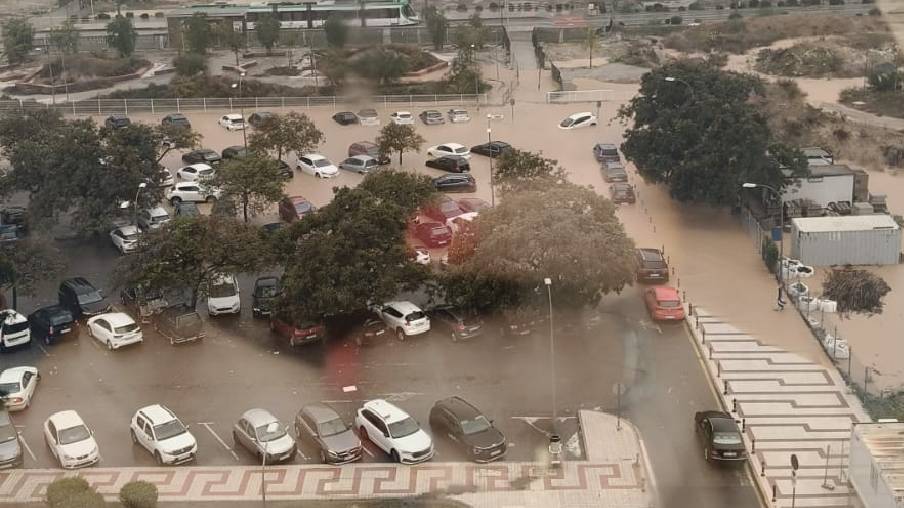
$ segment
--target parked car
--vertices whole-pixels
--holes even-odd
[[[615,204],[628,203],[632,204],[636,202],[636,197],[633,186],[627,183],[622,182],[620,183],[615,183],[609,186],[610,198]]]
[[[236,446],[240,445],[256,456],[259,463],[272,464],[294,460],[297,451],[295,440],[288,434],[287,429],[273,414],[264,409],[256,408],[245,411],[233,428],[233,439]]]
[[[82,277],[74,277],[62,281],[58,290],[58,299],[60,306],[69,310],[76,319],[83,317],[89,317],[108,312],[110,311],[111,306],[102,292],[96,288],[86,279]]]
[[[30,329],[31,340],[39,340],[46,345],[52,344],[58,341],[63,337],[77,330],[77,325],[71,311],[64,307],[59,305],[52,305],[37,309],[28,316],[28,322]]]
[[[154,404],[138,409],[131,419],[130,428],[130,433],[133,443],[138,444],[152,454],[158,465],[176,465],[195,460],[198,448],[197,441],[189,430],[169,408],[159,404]]]
[[[646,306],[651,315],[652,319],[658,321],[677,321],[685,319],[685,312],[677,289],[670,286],[655,286],[644,289],[644,298]]]
[[[334,409],[324,404],[313,404],[302,407],[296,416],[294,425],[296,437],[298,436],[299,446],[306,445],[311,445],[316,448],[323,463],[334,465],[346,464],[360,460],[362,456],[362,445],[361,441],[352,428],[350,428]]]
[[[636,279],[641,282],[668,282],[669,278],[669,270],[668,265],[662,253],[659,249],[647,248],[637,248],[635,254],[638,268],[636,274]]]
[[[0,244],[11,244],[18,241],[20,237],[19,233],[19,229],[14,225],[0,224]]]
[[[0,312],[0,352],[4,352],[16,347],[26,345],[30,345],[32,337],[29,321],[25,316],[12,309],[7,309]]]
[[[747,453],[740,430],[735,419],[730,414],[723,411],[710,411],[695,412],[695,427],[698,435],[702,439],[704,448],[704,458],[708,461],[746,461]]]
[[[241,114],[233,113],[223,115],[219,118],[218,123],[219,125],[229,131],[244,130],[246,126],[244,118]]]
[[[478,145],[472,146],[470,149],[471,153],[482,155],[493,158],[497,158],[507,152],[512,151],[512,146],[508,143],[501,141],[492,141]]]
[[[174,208],[179,203],[183,201],[192,202],[209,202],[213,203],[220,195],[220,190],[195,182],[179,182],[167,191],[166,198]]]
[[[275,114],[271,112],[260,111],[251,114],[248,118],[248,123],[251,127],[255,128],[259,128],[265,122],[270,119],[275,117]]]
[[[463,123],[470,122],[471,118],[467,110],[454,108],[448,110],[448,115],[450,123]]]
[[[115,229],[110,232],[110,237],[113,244],[122,255],[133,252],[137,249],[138,245],[139,231],[138,227],[131,225],[124,225]]]
[[[155,321],[155,327],[158,332],[169,340],[171,345],[200,340],[205,337],[203,326],[203,322],[200,316],[194,309],[184,305],[174,305],[163,310]]]
[[[428,148],[427,152],[430,157],[436,158],[445,155],[456,155],[469,160],[471,156],[469,148],[463,145],[456,143],[446,143],[444,144],[436,145]]]
[[[171,220],[169,213],[164,209],[160,207],[154,207],[154,208],[140,212],[137,219],[138,227],[144,231],[153,230],[158,229]]]
[[[328,159],[322,155],[318,154],[306,154],[298,157],[298,162],[297,169],[316,177],[321,178],[331,178],[337,176],[338,172],[338,168]]]
[[[449,335],[453,342],[468,340],[483,334],[483,321],[473,313],[470,313],[456,307],[448,305],[438,306],[426,312],[430,319],[433,330],[439,330]]]
[[[100,459],[99,449],[94,437],[94,433],[90,430],[75,410],[64,410],[52,414],[43,424],[45,442],[60,466],[65,469],[73,469],[87,466],[97,463]]]
[[[376,306],[372,309],[396,335],[399,340],[402,341],[411,336],[424,334],[430,331],[430,319],[422,310],[412,303],[407,301],[392,301]]]
[[[417,245],[412,248],[408,249],[408,256],[409,260],[422,265],[429,265],[431,262],[431,256],[429,251],[426,246]]]
[[[460,209],[465,212],[476,212],[478,213],[491,208],[491,205],[483,199],[471,197],[464,197],[457,200]]]
[[[143,341],[143,335],[139,325],[127,314],[120,312],[111,312],[92,317],[87,322],[87,327],[88,335],[105,345],[111,350],[118,349],[127,345],[139,343]]]
[[[428,434],[421,429],[417,421],[398,407],[382,399],[374,399],[364,403],[363,407],[358,410],[354,425],[359,429],[359,434],[362,440],[370,441],[390,456],[394,462],[406,464],[416,464],[432,459],[434,452],[432,440]]]
[[[213,316],[225,314],[240,314],[241,309],[240,289],[235,276],[224,274],[216,277],[211,280],[208,286],[207,297],[207,307],[208,315]]]
[[[453,218],[460,215],[465,212],[459,206],[458,202],[445,195],[439,195],[422,208],[422,213],[426,216],[438,222],[444,223],[449,219]]]
[[[28,215],[26,207],[16,206],[9,206],[0,210],[0,224],[7,225],[14,225],[18,230],[18,237],[24,237],[28,231]]]
[[[224,160],[247,157],[248,152],[247,148],[241,145],[235,145],[225,148],[221,153],[221,158]]]
[[[197,206],[195,202],[188,202],[182,201],[174,204],[174,213],[175,217],[197,217],[201,215],[200,211]],[[219,200],[214,206],[220,205],[219,201],[227,201],[225,200]]]
[[[462,174],[450,174],[441,176],[433,179],[433,185],[436,190],[440,192],[476,192],[477,188],[475,178],[466,172]]]
[[[428,159],[425,163],[426,167],[432,168],[454,173],[465,173],[470,171],[470,166],[468,160],[459,156],[442,156],[434,159]]]
[[[288,163],[281,159],[276,159],[279,166],[279,174],[287,180],[291,180],[294,176],[294,173]]]
[[[3,400],[7,410],[12,411],[23,410],[29,407],[35,392],[37,384],[41,377],[36,367],[30,366],[9,367],[0,373],[0,396]]]
[[[415,228],[415,236],[420,240],[430,247],[434,248],[446,246],[451,242],[452,234],[451,229],[447,226],[441,223],[435,222],[424,222],[419,224]]]
[[[269,326],[271,331],[281,338],[287,341],[288,345],[292,347],[314,343],[323,343],[327,340],[325,326],[321,323],[310,321],[297,322],[287,317],[274,314],[270,314]]]
[[[357,114],[358,120],[361,125],[368,126],[379,126],[381,122],[380,121],[378,113],[375,109],[369,108],[361,109]]]
[[[182,155],[181,159],[186,164],[200,164],[217,165],[222,158],[220,154],[211,149],[205,148],[193,150]]]
[[[524,336],[532,334],[537,327],[543,322],[544,318],[538,317],[539,309],[528,306],[510,309],[506,309],[501,312],[499,316],[501,323],[501,334],[504,336]]]
[[[172,186],[176,182],[173,173],[169,170],[165,168],[161,168],[159,177],[156,184],[159,187],[163,188]],[[148,183],[154,183],[149,181]]]
[[[601,143],[596,143],[593,148],[594,156],[598,162],[613,161],[622,161],[617,147],[615,144]]]
[[[131,125],[131,120],[127,115],[116,113],[109,115],[105,120],[104,126],[109,129],[117,129],[126,127]]]
[[[285,221],[290,223],[301,219],[305,216],[316,211],[316,207],[305,198],[301,196],[288,196],[280,200],[278,207],[279,216]]]
[[[215,172],[213,168],[210,165],[202,163],[198,163],[183,167],[176,171],[176,176],[181,180],[191,182],[199,181],[213,177]]]
[[[628,175],[623,165],[617,161],[604,161],[601,168],[603,172],[604,180],[607,182],[628,182]]]
[[[348,156],[351,157],[358,155],[367,155],[378,160],[381,165],[385,165],[390,163],[390,160],[388,156],[381,156],[379,146],[370,141],[360,141],[351,144],[348,149]]]
[[[421,112],[419,116],[422,122],[426,125],[436,125],[445,124],[445,119],[441,112],[436,110],[426,110]]]
[[[359,123],[358,117],[353,112],[345,111],[343,112],[338,112],[332,115],[332,119],[337,123],[344,126],[349,125],[355,124]]]
[[[185,115],[181,113],[170,113],[162,118],[161,125],[165,127],[174,127],[178,128],[191,129],[191,123]]]
[[[6,409],[0,407],[0,469],[13,468],[23,466],[23,450],[19,442],[18,432],[12,422]]]
[[[258,318],[270,315],[274,309],[274,305],[281,292],[280,278],[274,276],[265,276],[256,278],[252,295],[252,311],[253,317]]]
[[[448,398],[437,401],[431,409],[429,419],[430,426],[434,434],[438,436],[446,436],[462,451],[474,461],[480,463],[485,463],[498,460],[505,456],[507,449],[506,438],[480,410],[459,396],[453,396]]]
[[[411,112],[405,111],[395,111],[390,116],[391,120],[394,124],[401,125],[414,125],[414,117]]]
[[[353,333],[354,340],[357,346],[361,346],[372,343],[372,342],[388,335],[386,325],[384,322],[372,314],[369,314],[364,320],[362,324]]]
[[[446,226],[449,227],[453,235],[462,229],[466,224],[470,225],[479,214],[475,212],[466,212],[454,218],[446,220]]]
[[[143,323],[149,323],[152,316],[159,314],[168,307],[168,303],[165,297],[161,291],[154,289],[148,289],[141,285],[125,286],[120,292],[120,303]]]
[[[355,155],[347,158],[340,163],[338,167],[341,169],[351,171],[360,174],[367,174],[380,168],[380,164],[378,160],[368,155]]]
[[[569,130],[597,125],[597,118],[592,112],[583,112],[570,115],[561,121],[558,128],[565,130]]]

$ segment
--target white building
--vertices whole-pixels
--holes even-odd
[[[853,427],[850,442],[848,474],[852,486],[864,508],[904,508],[904,423],[868,423],[858,424]]]

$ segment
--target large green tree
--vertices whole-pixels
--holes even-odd
[[[249,216],[260,212],[283,197],[283,191],[286,179],[281,173],[280,166],[277,161],[259,152],[252,152],[247,156],[230,160],[221,165],[210,183],[225,194],[237,197],[242,209],[244,221],[248,222]]]
[[[566,179],[565,171],[558,164],[556,160],[545,158],[541,154],[515,149],[503,153],[499,158],[494,173],[494,183],[504,192],[544,188],[554,184],[564,183]]]
[[[223,23],[218,25],[215,31],[218,41],[220,45],[229,49],[233,52],[235,59],[235,64],[237,67],[240,63],[240,53],[245,46],[246,40],[243,33],[234,29],[231,25]]]
[[[50,33],[50,39],[51,43],[59,52],[68,54],[77,52],[80,38],[80,32],[72,19],[68,19],[59,27],[52,27]]]
[[[347,42],[349,29],[342,17],[335,15],[332,15],[324,22],[323,27],[327,43],[332,48],[343,48]]]
[[[435,50],[442,50],[446,42],[449,24],[446,16],[435,7],[431,5],[426,7],[424,11],[424,18],[426,26],[430,34],[432,43]]]
[[[0,287],[5,291],[11,291],[12,300],[11,305],[13,309],[17,308],[17,295],[34,296],[37,283],[46,280],[51,280],[57,277],[65,266],[59,251],[50,241],[40,236],[33,234],[26,238],[18,241],[14,245],[10,245],[0,248]],[[6,301],[1,301],[3,309],[9,307]]]
[[[267,53],[270,53],[279,40],[281,25],[280,20],[272,14],[267,13],[259,16],[258,20],[255,24],[255,30],[256,36],[261,45],[265,48]]]
[[[107,32],[108,42],[110,46],[117,50],[121,57],[126,57],[130,56],[134,53],[137,37],[137,33],[130,19],[121,15],[117,15],[112,21],[107,24]]]
[[[325,139],[324,135],[306,114],[293,112],[283,115],[275,115],[269,118],[249,136],[249,145],[252,149],[266,152],[275,151],[278,159],[282,159],[283,155],[293,151],[299,154],[310,152],[317,148]]]
[[[647,181],[667,184],[672,197],[678,200],[723,205],[736,203],[739,186],[746,182],[770,185],[780,189],[786,184],[782,166],[795,175],[806,175],[806,160],[798,150],[787,148],[773,139],[765,118],[753,103],[764,94],[764,86],[756,76],[722,71],[702,63],[687,61],[680,61],[656,68],[643,76],[640,93],[620,110],[620,118],[633,120],[633,126],[627,130],[622,150],[636,164],[639,174]]]
[[[406,151],[420,151],[421,147],[425,143],[425,139],[417,133],[413,125],[400,125],[393,123],[387,123],[381,130],[379,135],[375,141],[378,146],[381,154],[388,156],[394,153],[398,153],[399,157],[399,163],[401,166],[403,159],[403,153]]]
[[[12,18],[2,24],[2,28],[4,49],[9,63],[15,64],[25,61],[28,57],[29,52],[33,49],[34,33],[34,27],[27,19],[21,18]]]
[[[381,47],[367,53],[367,57],[356,60],[356,71],[362,75],[373,80],[380,85],[392,83],[398,80],[408,69],[408,64],[405,56],[395,50]]]
[[[187,48],[190,53],[195,53],[201,55],[206,55],[212,41],[212,37],[213,33],[206,15],[197,11],[183,23],[183,35]]]

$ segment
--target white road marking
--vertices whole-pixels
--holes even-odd
[[[235,451],[231,448],[215,433],[211,427],[212,422],[198,422],[198,425],[200,425],[207,429],[210,434],[233,456],[236,461],[240,460],[238,456]]]
[[[374,455],[368,448],[366,444],[362,444],[362,448],[364,452],[368,454],[369,456],[373,458],[374,456]]]
[[[357,391],[357,387],[354,385],[348,385],[350,386],[346,386],[342,387],[342,391],[345,393]]]
[[[35,455],[25,440],[24,437],[21,432],[17,432],[19,440],[28,453],[32,460],[32,461],[37,462],[36,456]]]

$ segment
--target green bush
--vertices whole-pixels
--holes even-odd
[[[157,508],[158,492],[157,488],[154,484],[144,481],[133,481],[123,485],[119,493],[119,499],[121,504],[126,508]]]
[[[728,18],[729,20],[733,20],[742,18],[742,16],[741,14],[737,12],[734,12],[730,14]]]
[[[47,486],[46,497],[47,505],[51,508],[103,508],[105,504],[103,497],[92,488],[84,478],[78,477],[65,477],[56,480]]]
[[[207,67],[207,59],[203,55],[192,53],[187,53],[178,56],[172,61],[177,74],[183,76],[193,76],[199,74],[206,73]]]
[[[680,25],[683,21],[682,17],[680,16],[672,16],[669,21],[671,25]]]
[[[779,256],[779,252],[775,242],[770,239],[769,237],[764,235],[762,241],[762,255],[765,265],[770,272],[775,273],[777,266]]]

